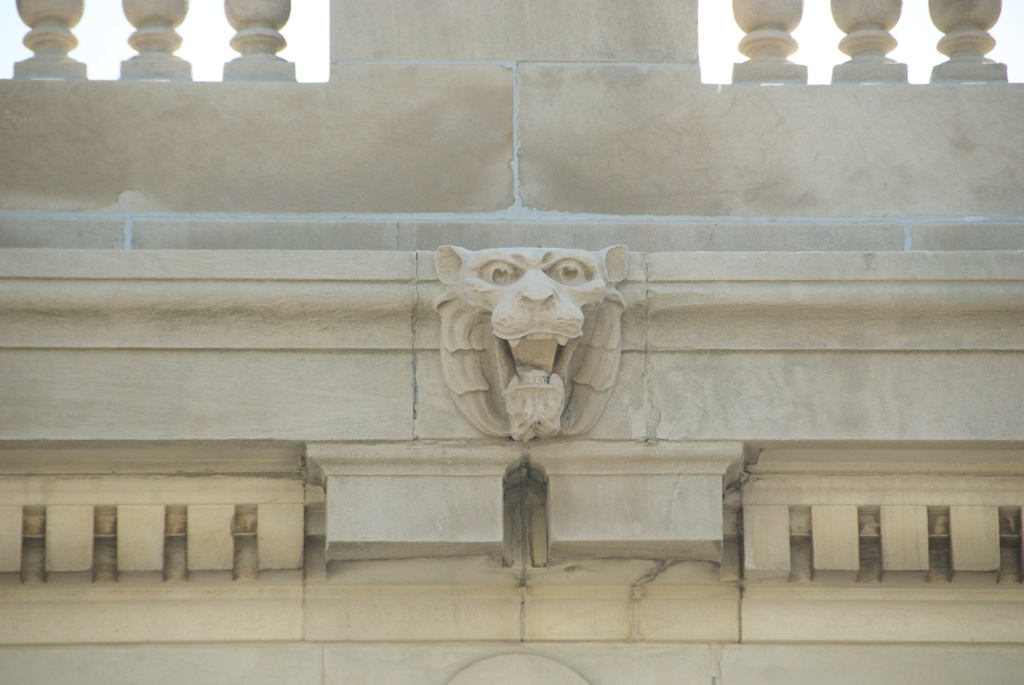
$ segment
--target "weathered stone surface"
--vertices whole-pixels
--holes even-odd
[[[708,641],[737,642],[739,638],[739,592],[733,587],[669,587],[658,585],[648,585],[642,589],[642,597],[636,604],[635,628],[638,639],[648,641]]]
[[[1000,565],[999,532],[999,521],[998,508],[994,506],[952,506],[949,512],[949,528],[953,571],[988,572],[999,570]]]
[[[632,252],[685,251],[832,251],[855,250],[902,250],[905,241],[902,227],[898,224],[880,220],[862,223],[830,222],[765,222],[738,220],[581,221],[566,218],[544,222],[513,221],[491,222],[464,221],[398,222],[398,250],[433,250],[442,245],[455,244],[471,249],[530,246],[557,247],[597,250],[616,244],[626,244]],[[977,245],[985,245],[984,239],[979,237]],[[1011,237],[1005,249],[1014,244]]]
[[[272,250],[398,250],[397,224],[389,221],[367,222],[320,219],[269,219],[262,217],[228,220],[200,219],[175,219],[142,217],[133,219],[132,229],[133,249]]]
[[[517,685],[525,681],[539,685],[589,685],[579,675],[559,662],[534,655],[516,654],[505,654],[487,658],[473,664],[461,671],[450,681],[448,685],[474,685],[481,682],[493,683],[495,685]]]
[[[0,501],[11,504],[30,506],[70,505],[87,506],[108,504],[145,506],[155,504],[178,504],[271,503],[301,503],[303,499],[303,484],[299,480],[276,477],[234,476],[222,471],[217,477],[198,478],[193,475],[185,476],[108,474],[113,466],[120,466],[126,471],[132,470],[123,463],[106,463],[108,473],[101,476],[93,472],[84,480],[76,475],[4,475],[0,480]],[[164,462],[162,471],[172,470],[168,463],[176,464],[179,471],[192,464],[182,461]],[[249,462],[250,468],[258,468],[258,463]]]
[[[151,505],[118,505],[117,510],[117,566],[119,571],[159,571],[163,569],[164,563],[165,520],[166,516],[165,507],[159,503]]]
[[[535,0],[481,3],[474,0],[445,0],[427,5],[417,0],[379,0],[370,4],[356,0],[333,0],[331,14],[331,58],[333,63],[352,61],[439,61],[676,62],[695,63],[697,59],[697,4],[695,0],[639,0],[627,4],[612,0],[593,0],[582,4],[566,0]]]
[[[1016,381],[1024,371],[1024,360],[1012,355],[977,352],[969,354],[880,352],[854,355],[834,353],[768,353],[748,355],[725,352],[697,352],[674,356],[659,354],[652,359],[654,403],[661,408],[672,407],[672,411],[663,411],[657,433],[660,439],[679,440],[713,439],[816,440],[1021,440],[1024,432],[1018,419],[1023,409]]]
[[[7,104],[0,145],[6,152],[0,164],[0,210],[96,210],[113,205],[129,190],[137,206],[160,211],[273,212],[453,212],[500,210],[512,204],[512,71],[498,66],[366,66],[335,66],[330,85],[268,84],[183,84],[103,82],[77,84],[15,81],[0,83],[0,99]],[[73,127],[61,126],[67,111],[58,103],[76,101]],[[189,170],[168,175],[167,169]]]
[[[580,586],[545,587],[527,587],[523,610],[525,623],[523,639],[530,641],[627,641],[632,633],[632,622],[631,587]]]
[[[115,355],[102,351],[5,351],[0,354],[0,394],[7,399],[0,410],[0,434],[5,439],[290,439],[379,439],[385,436],[401,439],[412,436],[412,377],[407,355],[280,352],[226,354],[214,351],[126,351]],[[339,388],[359,388],[359,392],[340,393]],[[96,397],[108,398],[97,404]]]
[[[744,576],[752,579],[759,578],[788,579],[791,567],[790,548],[790,520],[789,507],[782,505],[752,506],[748,505],[743,508],[745,537],[744,552],[745,557]]]
[[[813,567],[815,571],[857,571],[860,565],[859,554],[859,546],[858,511],[856,506],[817,506],[811,507],[813,546]]]
[[[124,219],[112,218],[91,218],[85,217],[64,219],[24,217],[20,218],[0,218],[0,248],[5,248],[118,249],[124,246]]]
[[[18,572],[21,568],[23,517],[22,506],[0,506],[0,573]]]
[[[496,655],[527,654],[554,660],[577,672],[590,685],[610,685],[623,682],[641,682],[652,685],[705,685],[711,677],[708,649],[706,645],[600,644],[541,644],[486,646],[472,645],[345,645],[335,644],[324,646],[325,685],[375,685],[380,682],[382,672],[388,673],[389,682],[399,685],[419,685],[425,683],[446,684],[461,671],[472,664]]]
[[[502,467],[494,475],[470,477],[410,475],[405,477],[396,473],[378,476],[330,477],[327,490],[327,553],[329,559],[361,559],[478,554],[500,555],[502,551],[503,530]]]
[[[880,513],[882,557],[882,566],[885,571],[927,571],[929,566],[927,508],[923,506],[883,506]]]
[[[981,222],[977,223],[926,223],[910,225],[911,250],[956,250],[960,251],[979,250],[1024,250],[1024,223],[1014,222]]]
[[[1018,589],[1000,592],[993,582],[984,590],[978,589],[959,595],[955,590],[919,590],[911,594],[905,586],[870,590],[862,587],[845,590],[827,589],[799,591],[791,588],[746,588],[742,604],[743,641],[748,642],[900,642],[1009,643],[1024,640],[1024,628],[1018,618],[1024,606]],[[957,616],[957,621],[949,621],[950,614]]]
[[[107,685],[124,676],[129,663],[136,683],[148,685],[177,685],[183,681],[204,685],[276,685],[285,682],[295,685],[322,685],[322,645],[291,643],[277,644],[194,645],[72,648],[6,648],[0,651],[0,659],[5,667],[0,672],[0,685],[21,685],[63,682],[72,674],[76,685]]]
[[[554,558],[580,556],[719,560],[722,533],[721,496],[723,486],[721,476],[689,474],[670,474],[633,476],[625,474],[611,476],[573,474],[551,475],[549,481],[550,555]]]
[[[4,604],[5,621],[0,622],[0,644],[31,645],[89,644],[88,653],[99,644],[230,642],[243,635],[249,642],[294,641],[302,639],[302,591],[299,587],[233,586],[207,587],[197,593],[192,585],[176,584],[172,590],[156,579],[150,586],[126,587],[123,583],[45,591],[46,597],[29,595],[17,588],[0,588],[0,599]],[[1,680],[9,672],[4,668],[0,673],[0,682],[26,682]],[[229,577],[229,573],[217,572],[216,576]],[[124,673],[124,662],[119,673]]]
[[[1024,654],[1016,647],[974,647],[953,645],[931,646],[802,645],[796,646],[763,645],[725,645],[722,650],[721,671],[723,685],[816,685],[825,682],[835,685],[860,685],[866,681],[880,685],[904,685],[910,679],[941,685],[951,685],[968,682],[984,685],[998,685],[1014,681],[1024,666]]]
[[[300,569],[302,565],[304,542],[304,506],[300,503],[294,504],[258,504],[257,522],[257,532],[259,569]]]
[[[522,605],[521,590],[513,584],[503,587],[466,587],[409,585],[397,587],[308,587],[306,593],[304,637],[308,640],[365,642],[372,641],[443,642],[480,640],[519,641]],[[346,672],[327,682],[354,682]],[[369,671],[361,677],[374,675]]]
[[[51,572],[81,572],[91,570],[93,563],[94,506],[48,506],[46,512],[46,571]]]
[[[189,570],[205,571],[210,570],[229,570],[233,567],[234,549],[233,525],[235,513],[235,505],[189,505],[187,509],[187,561]]]
[[[1015,184],[1024,143],[1017,120],[1007,113],[1024,107],[1024,88],[1016,86],[941,87],[881,86],[869,88],[768,88],[691,86],[688,70],[675,67],[612,67],[525,65],[519,69],[522,193],[524,204],[533,208],[577,212],[652,215],[809,216],[962,215],[1022,214],[1024,202]]]

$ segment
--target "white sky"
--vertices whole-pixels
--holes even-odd
[[[70,55],[88,65],[89,77],[95,80],[118,79],[121,61],[134,55],[126,40],[133,29],[124,17],[119,0],[86,0],[83,20],[75,30],[80,46]],[[185,40],[177,54],[192,63],[195,81],[221,81],[223,64],[237,56],[228,44],[233,32],[225,17],[221,0],[193,0],[189,14],[179,31]],[[282,32],[290,44],[280,55],[296,63],[298,81],[327,81],[329,69],[329,0],[294,0],[291,19]],[[703,0],[700,4],[700,31],[702,74],[706,83],[730,83],[732,64],[743,59],[735,49],[743,34],[733,20],[729,0]],[[843,33],[832,23],[829,0],[806,0],[803,22],[794,34],[801,47],[791,60],[809,66],[809,83],[829,83],[833,66],[848,59],[836,48]],[[909,65],[911,83],[927,83],[932,67],[945,59],[934,48],[941,35],[930,22],[926,0],[905,0],[902,19],[893,32],[900,46],[889,56]],[[1006,0],[1000,21],[992,32],[998,44],[989,57],[1008,64],[1010,81],[1024,82],[1024,0]],[[14,0],[1,0],[4,4],[0,11],[0,79],[11,79],[13,64],[32,55],[21,43],[27,28],[17,15]]]

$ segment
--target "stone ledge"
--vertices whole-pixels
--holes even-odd
[[[695,0],[635,0],[627,4],[614,0],[592,0],[584,4],[563,0],[520,0],[516,2],[479,2],[475,0],[445,0],[426,5],[418,0],[377,0],[371,3],[349,0],[333,0],[331,15],[331,62],[358,61],[497,61],[533,62],[537,61],[634,62],[697,62],[697,4]]]
[[[0,248],[117,249],[124,247],[127,222],[131,224],[131,248],[138,250],[379,250],[422,251],[452,243],[470,249],[539,245],[596,250],[622,243],[635,252],[690,251],[696,252],[915,251],[1024,250],[1024,223],[1003,218],[966,220],[911,217],[850,220],[778,217],[768,221],[731,217],[711,218],[693,217],[629,219],[573,217],[559,214],[535,219],[522,219],[513,208],[491,216],[467,217],[456,220],[397,218],[393,215],[359,218],[312,215],[211,217],[202,215],[131,213],[120,215],[14,213],[0,217]]]

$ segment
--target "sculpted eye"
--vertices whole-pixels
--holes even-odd
[[[567,285],[577,285],[593,279],[585,265],[575,260],[566,259],[558,262],[546,271],[547,275],[554,280]]]
[[[519,270],[512,265],[502,264],[496,264],[488,267],[485,271],[486,280],[495,285],[502,286],[511,284],[518,280],[520,276]]]

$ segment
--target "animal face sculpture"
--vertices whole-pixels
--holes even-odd
[[[441,319],[441,365],[449,388],[460,411],[482,432],[522,441],[564,433],[577,434],[589,431],[599,419],[617,374],[621,349],[620,317],[625,305],[614,285],[626,276],[628,248],[619,245],[596,253],[582,250],[521,248],[472,251],[445,245],[434,254],[438,278],[446,287],[434,302]]]

